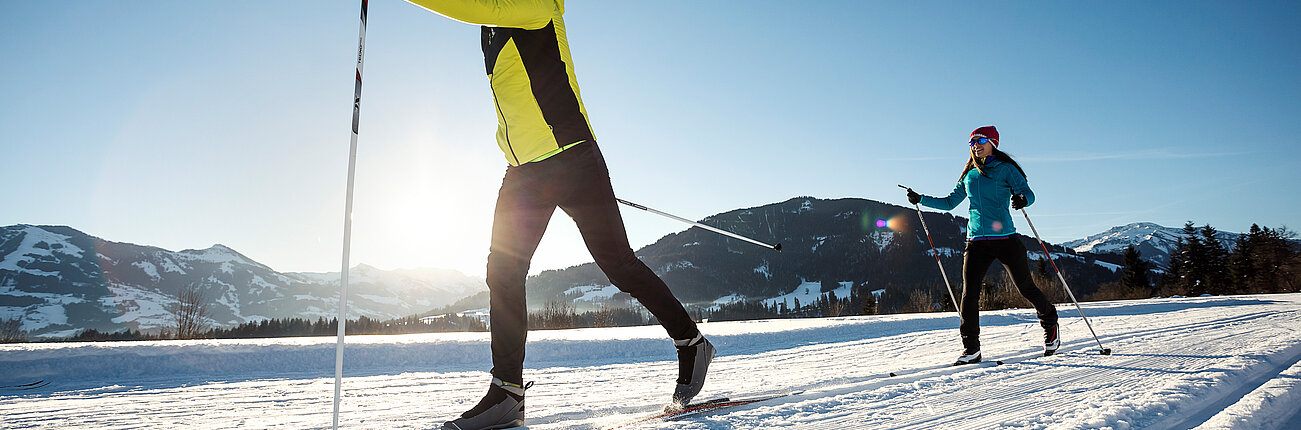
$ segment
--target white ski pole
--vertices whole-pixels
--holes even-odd
[[[922,226],[931,248],[933,254],[936,260],[938,265],[947,290],[953,302],[956,311],[961,312],[958,301],[945,272],[942,264],[925,223],[923,215],[919,205],[915,204],[914,205],[921,221]],[[901,185],[897,185],[905,190],[912,191],[909,187]]]
[[[339,416],[342,393],[342,371],[347,315],[347,293],[349,269],[350,245],[355,172],[362,83],[362,76],[368,0],[362,0],[360,18],[359,45],[357,53],[357,61],[349,160],[347,178],[341,277],[341,284],[337,322],[338,326],[335,365],[335,376],[333,406],[333,430],[339,427]]]
[[[660,211],[638,204],[627,201],[622,199],[616,198],[618,202],[628,206],[672,219],[711,231],[720,234],[738,239],[778,251],[781,251],[781,244],[772,245],[723,230]]]
[[[1062,273],[1053,260],[1049,252],[1030,219],[1026,210],[1023,207],[1021,210],[1027,222],[1031,228],[1046,257],[1056,272],[1058,277],[1080,315],[1084,320],[1089,330],[1100,348],[1100,354],[1105,355],[1110,355],[1112,351],[1108,348],[1103,347],[1090,322],[1083,312],[1081,307],[1069,287]]]

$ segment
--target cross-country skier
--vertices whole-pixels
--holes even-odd
[[[1028,185],[1024,171],[1011,157],[998,149],[999,137],[997,129],[992,125],[978,128],[971,133],[969,141],[969,158],[956,186],[947,197],[941,198],[921,195],[908,188],[907,194],[908,202],[946,211],[953,209],[969,196],[970,204],[966,248],[964,253],[963,282],[960,310],[961,322],[960,329],[964,350],[955,365],[981,362],[979,334],[979,296],[983,279],[990,264],[996,259],[1004,265],[1020,293],[1034,305],[1042,327],[1045,331],[1045,355],[1052,355],[1060,345],[1057,313],[1054,306],[1032,280],[1026,255],[1027,251],[1016,233],[1008,206],[1017,211],[1034,203],[1035,197]]]
[[[497,143],[509,163],[496,201],[486,279],[490,292],[490,318],[493,379],[486,395],[475,407],[443,425],[445,429],[470,430],[523,426],[525,385],[522,377],[527,327],[525,280],[531,259],[557,206],[573,219],[595,261],[614,286],[632,295],[655,316],[674,341],[680,363],[677,384],[668,408],[680,408],[700,392],[715,350],[664,282],[636,257],[630,247],[605,164],[581,101],[563,19],[564,0],[408,0],[413,3],[454,20],[483,26],[481,39],[487,73],[498,114]]]

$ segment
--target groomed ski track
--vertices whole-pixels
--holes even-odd
[[[701,327],[720,350],[701,398],[801,390],[799,394],[668,422],[649,422],[634,429],[1048,428],[1179,429],[1190,428],[1292,429],[1299,421],[1295,406],[1301,399],[1301,294],[1156,299],[1082,304],[1111,355],[1103,357],[1072,305],[1059,305],[1064,345],[1057,356],[1040,357],[1042,334],[1030,309],[982,313],[984,360],[1006,360],[1004,365],[947,366],[960,350],[956,315],[941,313],[816,319],[706,323]],[[6,428],[323,428],[330,424],[333,338],[248,341],[151,342],[128,344],[0,344],[0,385],[16,385],[44,379],[51,385],[21,392],[0,390],[0,412]],[[528,394],[528,429],[601,429],[655,412],[669,396],[676,367],[668,341],[658,327],[531,332],[526,377],[537,383]],[[437,335],[349,337],[342,425],[349,428],[431,428],[473,405],[486,389],[487,334]]]

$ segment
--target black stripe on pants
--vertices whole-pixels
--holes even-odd
[[[980,349],[979,301],[982,284],[990,264],[995,260],[1000,261],[1011,276],[1014,284],[1022,296],[1029,300],[1036,310],[1037,316],[1045,329],[1057,324],[1058,316],[1054,306],[1040,289],[1035,285],[1029,269],[1026,249],[1017,234],[1008,238],[968,241],[964,255],[962,303],[960,332],[964,347],[968,350]]]
[[[490,290],[490,313],[493,366],[492,375],[504,381],[521,384],[527,331],[525,282],[531,259],[556,207],[561,208],[573,219],[596,263],[614,286],[636,298],[662,325],[673,339],[694,338],[699,332],[694,322],[663,281],[632,252],[612,189],[606,164],[595,142],[589,141],[575,146],[545,160],[507,168],[495,209],[486,280]]]

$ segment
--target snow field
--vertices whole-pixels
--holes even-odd
[[[960,351],[956,315],[942,313],[813,319],[706,323],[700,326],[720,350],[700,398],[800,390],[793,396],[697,416],[684,421],[646,423],[642,429],[1022,428],[1027,429],[1233,428],[1238,429],[1294,428],[1301,390],[1301,294],[1085,302],[1084,307],[1103,343],[1116,353],[1104,357],[1072,305],[1059,305],[1064,345],[1057,356],[1041,357],[1042,332],[1030,309],[982,313],[984,359],[1008,361],[1005,365],[948,366]],[[0,387],[46,378],[52,385],[29,391],[0,390],[0,428],[328,428],[333,391],[333,337],[268,340],[0,345]],[[536,384],[528,393],[528,423],[531,430],[609,428],[660,409],[671,393],[677,368],[671,345],[660,327],[531,331],[525,377]],[[345,396],[341,421],[346,428],[432,428],[474,405],[486,389],[490,364],[486,333],[350,337],[345,362]]]

